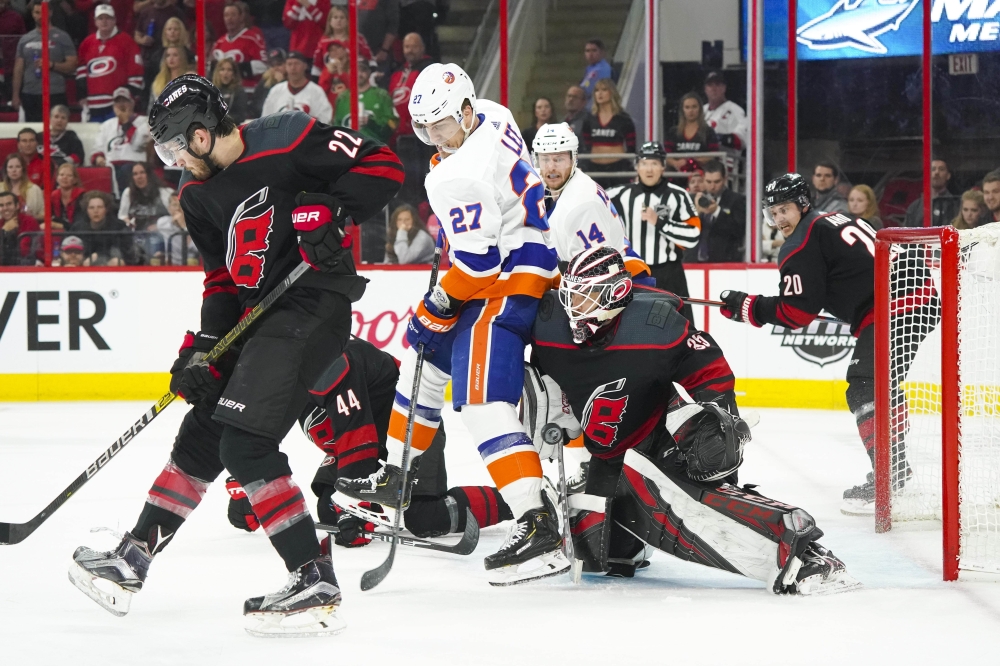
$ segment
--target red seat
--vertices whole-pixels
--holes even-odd
[[[87,191],[94,190],[110,193],[113,191],[112,171],[111,167],[79,167],[77,170],[80,180],[80,187]]]
[[[906,211],[910,204],[921,196],[922,179],[918,177],[909,177],[897,175],[886,182],[880,199],[878,203],[884,226],[902,226]]]
[[[16,138],[2,138],[0,141],[0,160],[6,159],[7,156],[18,151],[18,142]]]

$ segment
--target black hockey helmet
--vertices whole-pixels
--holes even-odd
[[[581,344],[612,320],[630,303],[633,297],[631,274],[626,268],[622,255],[612,247],[596,246],[581,252],[572,258],[563,274],[559,289],[560,302],[568,316],[574,342]]]
[[[796,203],[803,213],[808,212],[812,206],[810,186],[800,174],[794,173],[787,173],[770,181],[765,187],[762,203],[765,220],[769,226],[774,226],[775,222],[770,214],[770,207],[780,204],[790,202]]]
[[[212,146],[205,155],[191,155],[206,162],[214,170],[214,165],[206,160],[214,148],[217,128],[228,113],[228,106],[222,98],[221,92],[206,78],[193,74],[185,74],[168,83],[151,108],[148,119],[150,129],[157,153],[167,166],[175,165],[178,151],[188,149],[188,133],[191,126],[196,123],[202,125],[212,136]]]
[[[654,141],[650,141],[642,144],[636,155],[636,162],[643,159],[654,159],[659,160],[661,164],[665,164],[667,154],[660,142]]]

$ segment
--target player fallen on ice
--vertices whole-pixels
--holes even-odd
[[[83,591],[116,616],[127,613],[131,595],[143,587],[152,560],[165,548],[224,468],[243,486],[266,535],[289,571],[288,585],[278,592],[246,600],[247,631],[259,635],[312,635],[332,633],[343,627],[335,612],[342,597],[329,556],[322,556],[312,518],[279,444],[298,417],[320,372],[342,353],[351,329],[351,303],[361,298],[367,281],[357,275],[343,225],[348,217],[361,222],[380,210],[398,190],[404,175],[399,161],[388,148],[349,129],[329,127],[298,111],[273,115],[236,128],[218,89],[201,76],[184,75],[171,82],[156,100],[149,115],[150,130],[162,161],[185,168],[179,192],[190,234],[204,260],[206,275],[199,333],[187,335],[172,369],[171,390],[194,406],[184,418],[166,466],[153,483],[136,524],[110,553],[77,548],[69,577]],[[304,259],[311,266],[243,336],[242,350],[210,366],[203,357],[243,314],[270,293]]]
[[[542,471],[539,458],[515,411],[523,383],[523,356],[540,297],[554,284],[558,271],[556,252],[548,245],[544,187],[532,165],[518,127],[508,109],[488,100],[477,100],[472,80],[455,64],[432,64],[422,71],[413,86],[408,104],[415,133],[426,143],[438,148],[425,184],[432,210],[442,220],[451,266],[438,285],[426,294],[408,325],[407,339],[411,346],[404,355],[387,439],[388,463],[369,477],[337,479],[337,504],[345,507],[362,500],[394,507],[399,495],[408,411],[419,344],[423,344],[427,358],[420,381],[412,439],[412,460],[428,450],[438,426],[447,382],[451,379],[453,406],[461,414],[497,488],[517,520],[500,550],[484,559],[497,585],[562,573],[571,566],[563,554],[555,506],[542,494]],[[402,506],[409,505],[410,484],[403,491]]]
[[[777,227],[785,240],[779,251],[779,292],[777,296],[750,295],[736,290],[723,291],[719,298],[727,304],[720,312],[729,319],[759,327],[767,324],[795,329],[807,326],[824,310],[848,324],[856,344],[846,375],[847,383],[846,400],[855,419],[862,442],[874,469],[874,430],[875,426],[874,379],[874,276],[875,230],[863,219],[814,209],[808,184],[799,174],[789,173],[767,183],[764,194],[764,217],[767,224]],[[869,473],[866,482],[845,491],[841,511],[849,515],[874,515],[875,492],[873,474]],[[893,436],[891,466],[900,488],[910,474],[905,455],[905,424]],[[905,423],[906,402],[904,394],[895,385],[891,391],[892,408]],[[913,286],[932,294],[934,290],[928,274],[926,284]],[[908,354],[899,375],[904,376],[914,355]]]
[[[681,301],[671,293],[634,287],[621,254],[607,246],[588,249],[574,257],[562,278],[558,294],[550,293],[543,298],[533,330],[532,364],[549,385],[548,394],[556,404],[568,403],[592,455],[585,494],[570,495],[571,525],[576,556],[587,570],[630,576],[646,557],[646,544],[686,560],[764,581],[773,593],[817,594],[844,591],[858,586],[841,561],[817,541],[823,534],[807,511],[764,497],[750,486],[737,487],[737,473],[751,432],[736,410],[733,374],[723,354],[709,334],[696,330],[678,310]],[[680,400],[675,384],[683,387],[695,402]]]

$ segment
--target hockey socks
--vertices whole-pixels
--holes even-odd
[[[320,556],[320,545],[316,538],[314,524],[301,491],[290,476],[283,476],[270,481],[257,480],[243,486],[261,526],[285,564],[288,571],[293,571]]]
[[[183,471],[170,459],[154,482],[148,494],[146,502],[135,526],[131,531],[136,538],[149,541],[151,534],[156,534],[156,551],[162,550],[167,541],[179,528],[191,513],[200,503],[211,483],[196,478]]]
[[[466,527],[466,509],[470,510],[479,527],[483,528],[513,519],[513,515],[496,488],[485,486],[452,487],[445,496],[433,498],[414,497],[408,509],[403,515],[406,528],[416,536],[423,538],[438,536],[450,533],[462,533]]]

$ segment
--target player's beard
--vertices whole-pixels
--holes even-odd
[[[201,181],[207,180],[213,174],[203,160],[197,160],[190,166],[186,167],[188,170],[196,180]]]

